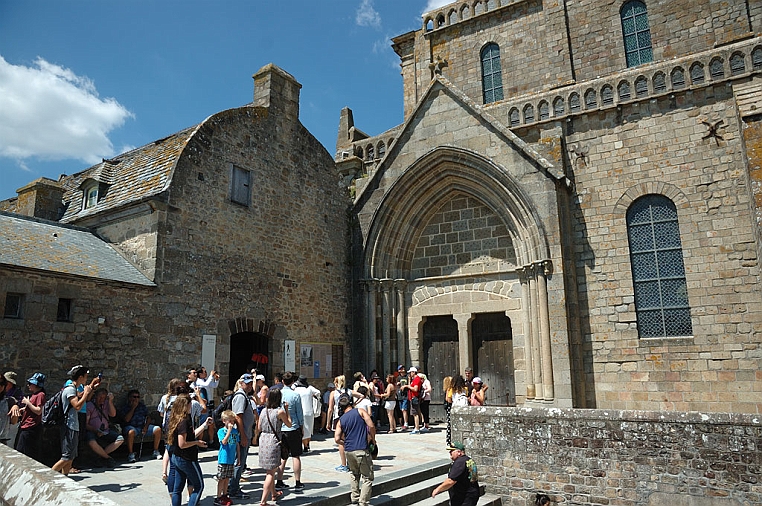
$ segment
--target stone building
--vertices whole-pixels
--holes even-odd
[[[368,351],[355,357],[358,366],[388,371],[400,363],[421,365],[434,381],[434,402],[441,399],[440,379],[470,365],[489,383],[488,403],[562,407],[759,413],[762,408],[762,297],[759,262],[762,245],[762,3],[742,0],[679,2],[639,1],[473,0],[455,2],[423,15],[422,28],[393,38],[393,47],[400,57],[404,94],[404,123],[372,137],[355,127],[351,109],[342,110],[335,157],[341,175],[354,192],[353,317],[358,330],[352,348]]]
[[[311,376],[328,377],[344,364],[349,321],[347,256],[349,233],[346,225],[347,193],[337,183],[333,158],[298,120],[300,83],[278,67],[267,65],[254,75],[254,103],[215,114],[201,123],[57,181],[40,179],[18,190],[18,197],[2,203],[0,215],[0,303],[5,309],[0,325],[3,342],[0,363],[25,375],[41,369],[58,382],[74,363],[87,363],[93,374],[102,371],[107,384],[116,391],[137,387],[154,398],[164,392],[168,380],[200,360],[221,370],[223,387],[253,362],[270,375],[283,367],[295,350],[320,350],[333,361],[304,370]]]

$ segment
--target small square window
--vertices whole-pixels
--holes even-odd
[[[236,166],[232,166],[231,190],[230,195],[231,201],[248,207],[250,204],[250,185],[251,173],[247,170]]]
[[[7,293],[6,296],[4,311],[4,318],[13,318],[18,319],[22,318],[23,298],[23,294],[11,293]]]
[[[57,321],[62,322],[72,322],[72,299],[59,298],[58,302],[57,315]]]

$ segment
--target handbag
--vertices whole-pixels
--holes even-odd
[[[278,441],[278,445],[280,449],[280,456],[281,460],[286,460],[290,455],[289,449],[287,444],[284,440],[284,435],[282,431],[279,433],[274,427],[269,416],[269,409],[265,408],[264,412],[267,420],[275,436]]]

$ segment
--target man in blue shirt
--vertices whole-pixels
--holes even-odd
[[[302,434],[304,422],[304,418],[300,394],[299,396],[292,388],[297,376],[290,372],[286,372],[283,376],[282,401],[283,407],[287,401],[289,413],[292,423],[291,427],[282,426],[283,442],[288,449],[293,461],[292,465],[296,482],[294,490],[301,491],[304,487],[301,481],[301,456],[303,452],[302,441]],[[276,489],[289,488],[282,480],[287,458],[281,463],[276,484]]]
[[[351,396],[343,393],[339,399],[339,412],[343,413],[337,423],[335,434],[335,440],[338,445],[343,443],[351,478],[351,503],[363,506],[368,506],[371,495],[374,476],[371,454],[368,449],[368,442],[375,443],[375,426],[371,417],[365,409],[353,409]],[[362,477],[362,488],[360,487],[361,475]]]

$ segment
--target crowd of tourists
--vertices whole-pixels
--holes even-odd
[[[233,389],[225,392],[216,406],[213,399],[220,375],[201,366],[188,367],[183,377],[171,379],[153,417],[137,389],[131,389],[118,407],[113,394],[103,387],[100,373],[91,378],[88,368],[78,364],[67,371],[68,381],[51,395],[45,391],[46,375],[38,371],[26,380],[27,393],[22,392],[14,372],[6,372],[0,379],[0,414],[0,441],[41,462],[55,448],[43,448],[43,425],[59,425],[60,457],[51,468],[66,475],[79,472],[82,452],[88,449],[97,466],[115,467],[113,452],[126,443],[128,463],[142,459],[145,444],[147,457],[162,460],[162,476],[174,506],[179,506],[186,490],[189,506],[196,506],[205,487],[198,460],[199,450],[218,449],[217,488],[213,504],[225,506],[250,499],[240,486],[254,472],[246,466],[250,446],[258,445],[258,464],[264,471],[261,506],[280,498],[291,486],[283,481],[285,467],[290,459],[295,492],[303,491],[301,455],[309,452],[313,432],[332,433],[339,450],[336,471],[350,473],[353,503],[369,504],[373,480],[373,460],[377,432],[423,434],[430,430],[429,408],[433,386],[426,375],[415,367],[401,366],[383,378],[374,370],[368,380],[362,372],[355,373],[349,382],[345,375],[336,376],[323,392],[310,385],[306,377],[290,372],[275,374],[273,385],[267,386],[265,376],[254,370],[241,374]],[[483,404],[487,386],[467,368],[464,376],[446,377],[443,385],[447,415],[447,444],[456,474],[434,490],[432,496],[446,490],[465,500],[452,504],[467,504],[477,476],[474,463],[466,456],[464,447],[450,439],[449,409],[454,406]],[[18,424],[16,439],[10,440],[11,427]]]

